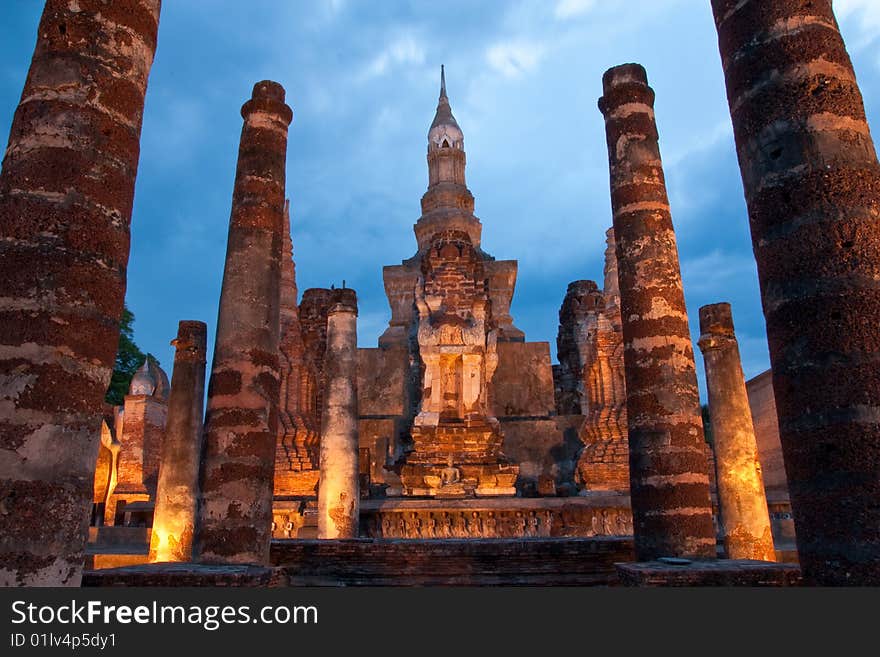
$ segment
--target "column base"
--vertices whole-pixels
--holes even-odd
[[[618,578],[621,584],[625,586],[658,587],[727,586],[774,587],[795,586],[801,583],[801,569],[797,564],[744,560],[713,560],[663,559],[654,561],[615,564]]]

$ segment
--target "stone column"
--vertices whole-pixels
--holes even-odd
[[[285,90],[275,82],[265,81],[255,84],[252,98],[242,106],[243,125],[236,176],[206,418],[201,517],[196,551],[199,561],[221,563],[268,563],[271,533],[273,484],[279,396],[279,318],[280,274],[285,196],[285,167],[288,126],[292,119],[292,111],[284,102]]]
[[[177,338],[171,343],[176,348],[165,433],[162,448],[149,556],[150,562],[191,561],[199,494],[199,472],[202,448],[207,329],[205,323],[198,321],[180,321]]]
[[[129,232],[146,86],[156,45],[161,0],[135,0],[112,4],[47,0],[38,30],[32,62],[12,124],[0,181],[0,476],[0,585],[80,585],[104,397],[116,356],[129,250]]]
[[[616,239],[627,401],[631,494],[637,559],[650,560],[659,557],[715,557],[715,537],[709,493],[708,463],[702,425],[693,351],[683,293],[676,242],[665,185],[653,109],[654,93],[640,64],[628,64],[610,69],[603,77],[604,95],[598,103],[605,118],[609,156],[614,232]]]
[[[712,0],[762,294],[783,452],[797,534],[798,551],[805,581],[814,584],[880,584],[880,285],[880,169],[855,75],[829,1],[797,2],[782,0]]]
[[[108,497],[104,512],[104,520],[106,525],[117,525],[117,519],[124,519],[126,506],[133,503],[154,501],[160,460],[160,454],[166,423],[170,385],[166,374],[153,358],[147,357],[143,365],[134,374],[122,408],[121,421],[115,427],[119,446],[116,462],[117,482]]]
[[[730,303],[719,303],[699,308],[701,336],[698,344],[703,355],[708,391],[708,397],[714,449],[717,487],[725,549],[728,558],[775,561],[775,553],[756,440],[732,317]]]
[[[320,457],[320,476],[318,494],[318,539],[356,538],[358,534],[359,508],[359,454],[357,380],[357,300],[355,291],[350,289],[334,290],[327,320],[327,344],[324,364],[325,380],[321,428]]]

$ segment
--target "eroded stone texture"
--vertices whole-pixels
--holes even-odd
[[[782,444],[805,582],[816,584],[880,584],[880,331],[880,230],[880,169],[854,72],[829,0],[712,0],[762,294]]]
[[[320,476],[318,492],[318,538],[325,539],[356,538],[358,534],[359,509],[358,414],[357,381],[357,299],[355,291],[350,289],[333,289],[327,314],[326,353],[324,361],[325,383],[323,402],[320,444]]]
[[[449,496],[512,494],[519,469],[502,454],[503,435],[498,420],[490,414],[488,388],[497,366],[497,332],[491,328],[491,307],[485,287],[485,274],[480,256],[465,231],[451,230],[435,234],[423,259],[415,301],[418,311],[418,347],[423,368],[421,406],[412,427],[413,451],[406,456],[401,475],[405,494]]]
[[[285,205],[281,273],[280,318],[280,398],[278,436],[274,482],[275,497],[314,496],[318,472],[318,426],[314,412],[310,413],[303,412],[304,401],[309,395],[309,379],[305,370],[305,351],[297,301],[298,296],[292,247],[289,207],[289,201]]]
[[[566,415],[577,414],[587,414],[589,406],[589,400],[585,387],[584,374],[585,364],[590,359],[598,314],[604,306],[603,294],[594,281],[581,280],[569,283],[565,297],[559,311],[559,324],[557,336],[557,352],[559,363],[556,374],[556,401],[558,413]]]
[[[648,85],[645,70],[635,63],[611,68],[603,77],[604,94],[598,104],[605,118],[610,167],[611,193],[619,279],[626,383],[631,490],[636,550],[640,561],[665,556],[713,557],[716,549],[709,492],[709,479],[694,361],[682,287],[677,248],[666,191],[653,108],[654,92]]]
[[[279,306],[285,194],[285,164],[288,128],[293,112],[284,102],[285,90],[276,82],[264,81],[255,84],[252,97],[242,108],[243,124],[233,198],[226,259],[220,302],[216,343],[208,396],[201,517],[197,554],[200,561],[226,563],[267,563],[271,532],[273,480],[277,438],[279,391]]]
[[[582,491],[597,490],[629,490],[628,444],[626,435],[626,402],[622,336],[614,234],[612,228],[606,232],[605,275],[605,289],[600,291],[593,281],[577,281],[570,284],[561,308],[557,342],[560,365],[557,370],[557,409],[560,414],[581,414],[585,416],[580,435],[585,446],[578,459],[576,481]]]
[[[137,503],[153,504],[155,497],[162,445],[167,415],[170,385],[166,374],[149,356],[133,377],[121,411],[117,416],[115,426],[118,443],[115,464],[115,485],[108,496],[104,512],[104,525],[124,524],[122,511],[128,504]],[[148,509],[141,510],[149,515]]]
[[[176,339],[171,344],[176,348],[172,379],[155,502],[149,557],[150,562],[191,561],[193,557],[193,546],[199,498],[199,471],[203,440],[203,421],[207,328],[202,321],[181,321]]]
[[[326,339],[328,311],[331,305],[333,289],[311,288],[304,291],[299,309],[299,314],[303,344],[303,393],[300,403],[301,413],[313,424],[320,434],[324,384],[324,360],[326,352]]]
[[[585,415],[580,436],[584,446],[578,461],[576,481],[582,490],[629,490],[628,451],[626,432],[626,403],[623,361],[623,342],[620,326],[619,304],[610,307],[614,313],[606,312],[606,297],[593,281],[576,281],[570,284],[559,313],[560,321],[557,341],[560,364],[557,380],[557,408],[561,415]]]
[[[0,433],[0,585],[79,585],[86,537],[103,402],[116,352],[129,248],[129,232],[145,92],[156,44],[161,0],[131,0],[109,4],[95,0],[48,0],[40,22],[34,54],[19,104],[15,112],[0,181]]]
[[[706,375],[715,460],[716,481],[726,556],[730,559],[775,560],[775,552],[757,445],[732,317],[730,304],[719,303],[702,307],[699,312],[701,336],[698,344],[703,355]]]
[[[620,563],[616,564],[619,583],[624,586],[655,587],[719,587],[776,587],[797,586],[801,584],[801,569],[795,564],[780,564],[751,560],[717,560],[715,561],[698,561],[682,564],[672,564],[656,561],[644,563]]]

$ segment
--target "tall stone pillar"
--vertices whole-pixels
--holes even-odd
[[[794,2],[779,0],[712,0],[763,300],[780,433],[797,535],[798,551],[805,581],[814,584],[880,584],[880,285],[880,167],[865,115],[862,97],[829,0]]]
[[[288,128],[293,112],[284,102],[285,90],[276,82],[264,81],[255,84],[252,97],[242,108],[243,124],[235,183],[207,409],[201,517],[196,551],[200,561],[222,563],[268,563],[272,516],[272,500],[279,397],[279,319],[280,275],[285,196],[285,167]]]
[[[732,317],[730,303],[719,303],[701,307],[699,311],[701,336],[698,344],[704,359],[715,461],[717,487],[725,549],[728,558],[775,561],[775,553],[756,440]]]
[[[318,538],[325,539],[356,538],[358,534],[359,506],[359,490],[357,370],[357,299],[355,291],[350,289],[333,290],[327,321],[327,342],[324,366],[325,379],[320,442],[320,476],[318,494]]]
[[[307,406],[306,395],[308,388],[306,384],[305,347],[297,302],[298,297],[290,225],[288,202],[285,208],[285,222],[282,251],[280,306],[280,336],[279,341],[280,363],[280,397],[274,492],[276,498],[287,496],[314,496],[318,477],[318,442],[317,423],[303,410]]]
[[[201,321],[180,321],[177,338],[171,343],[176,348],[167,418],[161,456],[149,557],[150,562],[191,561],[199,493],[199,471],[202,448],[207,326]]]
[[[654,93],[647,83],[646,71],[638,64],[628,64],[610,69],[603,77],[604,94],[598,104],[605,118],[609,158],[614,231],[616,239],[627,401],[631,494],[637,559],[650,560],[659,557],[713,557],[716,551],[709,491],[708,465],[702,426],[693,351],[684,300],[676,243],[665,185],[653,108]]]
[[[104,398],[114,363],[125,287],[131,215],[146,87],[156,45],[161,0],[132,0],[123,4],[47,0],[37,33],[36,46],[20,102],[14,116],[0,180],[0,476],[0,585],[80,585]]]

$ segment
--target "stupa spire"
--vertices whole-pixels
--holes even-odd
[[[434,119],[429,130],[429,141],[438,146],[443,142],[436,138],[440,136],[449,136],[447,143],[451,146],[456,142],[459,149],[463,148],[463,135],[452,113],[451,108],[446,89],[445,72],[445,67],[441,64],[441,79],[440,94],[437,108]]]

